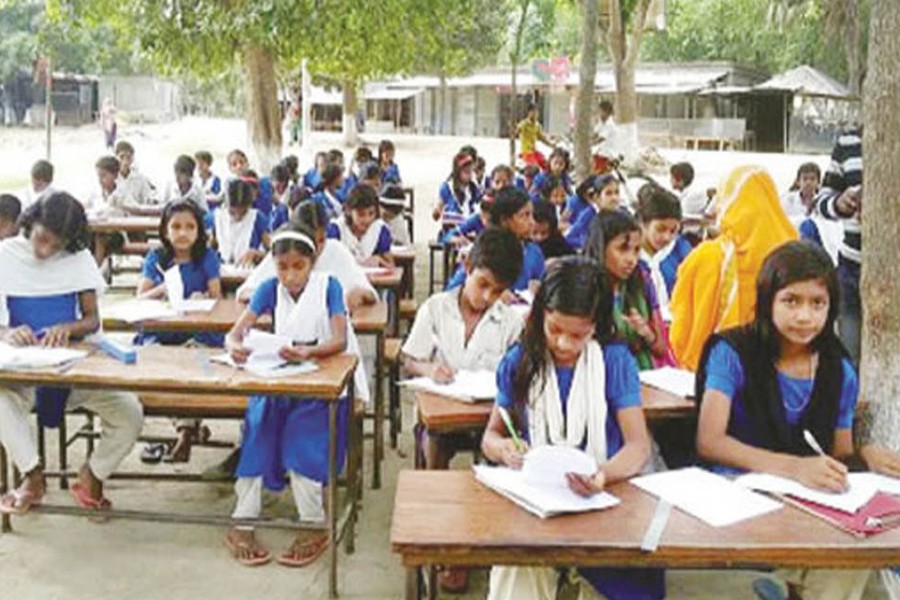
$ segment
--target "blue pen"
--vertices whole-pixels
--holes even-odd
[[[40,329],[34,334],[36,338],[36,339],[40,340],[48,334],[50,329],[49,327],[45,327]]]

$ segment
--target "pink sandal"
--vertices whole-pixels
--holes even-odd
[[[32,507],[40,506],[41,502],[41,498],[36,496],[33,492],[27,490],[15,489],[0,497],[0,514],[19,515],[23,515],[29,512]]]
[[[93,498],[86,487],[80,482],[76,482],[71,485],[70,490],[77,504],[83,508],[100,511],[110,510],[112,507],[112,503],[104,497],[97,499]]]

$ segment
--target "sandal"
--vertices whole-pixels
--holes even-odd
[[[87,488],[80,482],[76,482],[71,485],[70,490],[77,504],[82,508],[99,511],[105,511],[112,509],[112,504],[107,498],[103,497],[97,499],[91,496]]]
[[[161,462],[167,451],[167,445],[162,443],[151,443],[145,445],[141,453],[140,458],[141,462],[148,464],[157,464]]]
[[[244,541],[239,542],[232,539],[229,532],[224,539],[223,543],[228,549],[235,560],[244,566],[252,567],[264,565],[271,561],[272,556],[270,552],[258,545],[254,539],[252,544]],[[250,558],[243,558],[239,556],[240,552],[246,550],[253,556]]]
[[[325,553],[329,546],[329,542],[327,534],[318,537],[310,539],[298,546],[296,540],[287,551],[276,558],[276,561],[281,565],[294,568],[298,568],[306,566],[314,562]]]
[[[37,497],[34,493],[28,490],[14,489],[0,497],[0,514],[15,515],[23,515],[29,512],[30,509],[35,506],[40,506],[41,502],[41,497]]]

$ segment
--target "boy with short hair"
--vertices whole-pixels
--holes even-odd
[[[224,195],[224,189],[221,183],[221,179],[211,171],[211,166],[213,162],[212,153],[202,150],[195,153],[194,157],[197,169],[197,180],[203,192],[205,200],[209,206],[214,206],[220,203]]]
[[[22,207],[21,203],[16,196],[9,194],[0,194],[0,240],[16,236],[18,232],[18,226],[17,222],[21,213]]]
[[[38,160],[33,165],[31,171],[31,188],[26,191],[25,198],[24,207],[28,207],[53,193],[52,183],[54,175],[54,167],[48,160]]]
[[[117,181],[117,188],[124,197],[127,204],[136,209],[134,212],[142,212],[146,214],[159,214],[155,189],[147,177],[137,171],[133,164],[135,152],[134,148],[128,141],[119,141],[115,147],[115,155],[119,163],[119,173]]]
[[[205,212],[209,212],[209,208],[204,195],[198,183],[194,180],[195,162],[189,155],[179,155],[176,160],[174,166],[174,180],[169,183],[166,189],[164,197],[164,205],[174,202],[185,200],[192,201]]]

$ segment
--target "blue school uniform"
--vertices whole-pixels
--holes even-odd
[[[574,194],[567,198],[564,211],[570,224],[574,224],[585,210],[591,208],[591,204],[586,201],[578,195]]]
[[[589,233],[591,224],[598,213],[595,207],[591,205],[586,209],[581,210],[576,221],[570,221],[571,225],[565,235],[566,241],[573,249],[579,250],[583,248],[587,240]]]
[[[179,269],[184,286],[183,298],[187,299],[195,293],[207,293],[209,289],[209,281],[220,278],[220,258],[214,250],[207,248],[202,260],[180,263]],[[181,345],[192,339],[207,346],[222,347],[225,335],[209,333],[141,332],[135,337],[135,343],[140,344],[157,343],[167,345]],[[173,259],[162,261],[162,248],[157,248],[150,251],[145,258],[140,275],[150,281],[155,287],[165,282],[163,273],[174,265]]]
[[[529,281],[542,279],[546,270],[543,252],[538,244],[531,242],[525,242],[523,245],[523,266],[520,275],[510,288],[514,291],[520,291],[528,289]],[[450,290],[464,285],[466,278],[466,271],[462,263],[456,271],[448,283],[445,289]]]
[[[391,162],[388,166],[381,170],[380,177],[382,184],[389,183],[393,183],[398,184],[402,182],[400,175],[399,168],[396,163]]]
[[[607,456],[611,458],[624,447],[624,438],[616,418],[619,411],[641,406],[641,394],[637,365],[627,346],[620,343],[611,343],[603,347],[605,371],[605,392],[608,408],[606,427]],[[665,597],[664,571],[659,569],[625,568],[579,568],[580,575],[605,597],[611,600],[660,600]],[[513,390],[515,377],[524,352],[523,346],[517,343],[507,352],[497,369],[498,396],[495,404],[512,412],[516,408],[515,397]],[[574,373],[574,367],[555,367],[564,419],[566,414],[568,397],[571,390]],[[526,405],[520,414],[527,423],[528,418]],[[522,434],[528,441],[528,427]]]
[[[442,234],[439,241],[443,244],[447,244],[454,238],[458,236],[469,237],[473,237],[479,235],[485,228],[481,215],[477,213],[466,218],[466,220],[451,229],[448,230]]]
[[[538,194],[544,184],[551,176],[551,174],[546,172],[539,172],[534,178],[532,182],[531,191]],[[567,191],[571,192],[571,180],[568,174],[564,174],[561,178],[563,186],[565,187]]]
[[[448,213],[467,215],[476,211],[477,206],[480,200],[480,195],[475,184],[470,183],[468,187],[468,194],[463,194],[463,197],[457,196],[454,192],[450,181],[445,181],[441,186],[439,190],[439,195],[444,211]]]
[[[353,189],[357,185],[358,181],[357,176],[351,172],[344,180],[343,184],[337,192],[337,196],[340,201],[344,203]]]
[[[678,269],[680,265],[694,248],[685,236],[679,235],[676,239],[675,243],[671,251],[659,264],[659,269],[666,287],[666,297],[670,298],[673,291],[676,280]],[[641,264],[649,271],[650,265],[645,261],[641,259]]]
[[[270,218],[269,231],[275,231],[289,221],[289,209],[287,205],[282,203],[274,205]]]
[[[358,256],[354,251],[354,256],[358,259],[364,259],[374,255],[381,255],[390,253],[393,240],[390,230],[386,223],[381,220],[376,220],[371,226],[380,228],[374,249],[369,256]],[[344,235],[351,236],[354,235],[349,232],[349,227],[345,221],[332,220],[326,228],[326,237],[334,240],[345,242]]]
[[[266,224],[268,227],[268,219],[272,211],[274,195],[274,190],[270,177],[262,177],[259,182],[259,192],[253,206],[255,208],[266,217]]]
[[[284,396],[256,396],[250,397],[246,411],[241,456],[236,472],[237,477],[262,477],[266,488],[276,491],[285,488],[285,478],[288,470],[321,483],[328,483],[328,401],[305,397],[301,399]],[[276,277],[264,282],[258,287],[250,301],[249,310],[258,315],[271,314],[277,333],[279,325],[276,314],[279,297],[279,284]],[[321,275],[327,278],[326,305],[320,309],[326,311],[328,317],[348,314],[343,299],[343,289],[333,276]],[[349,402],[344,398],[339,402],[338,419],[338,464],[340,469],[345,459],[347,442],[346,436]],[[308,315],[314,320],[317,315]]]
[[[340,197],[338,192],[335,192],[331,198],[329,196],[330,192],[323,190],[316,193],[312,196],[312,200],[318,203],[324,208],[326,213],[330,219],[337,218],[343,214],[343,199]]]
[[[321,173],[314,166],[304,174],[302,180],[303,186],[310,190],[314,190],[318,189],[322,182]]]

